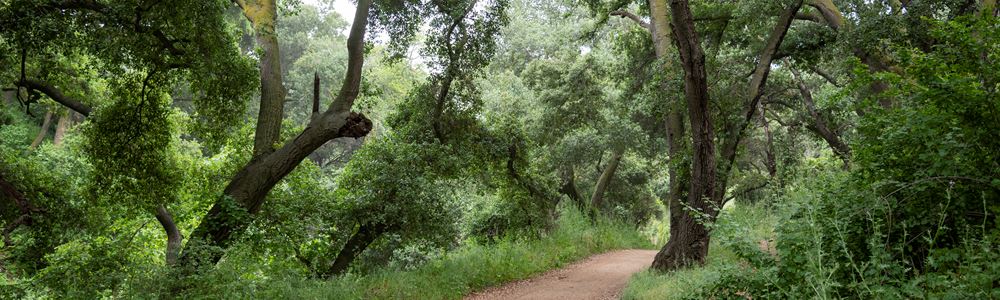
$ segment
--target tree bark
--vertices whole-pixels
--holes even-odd
[[[200,261],[206,261],[213,264],[221,258],[222,253],[218,251],[207,252],[203,258],[187,254],[195,252],[195,248],[206,246],[224,250],[228,248],[234,240],[234,235],[243,231],[250,224],[250,217],[258,213],[267,195],[273,187],[296,167],[310,154],[329,140],[340,137],[362,137],[372,129],[372,122],[359,113],[349,112],[359,93],[364,59],[364,36],[366,31],[369,11],[372,0],[359,0],[355,16],[348,39],[348,66],[343,84],[337,97],[329,107],[317,118],[311,121],[299,135],[272,153],[261,156],[253,160],[239,171],[225,189],[224,194],[212,207],[192,234],[181,255],[180,265],[191,266]]]
[[[356,258],[363,251],[380,236],[389,230],[389,226],[379,223],[365,223],[358,228],[358,230],[346,243],[326,272],[321,275],[325,278],[341,275],[347,271],[351,264]]]
[[[313,104],[311,112],[311,116],[310,120],[317,118],[319,114],[320,110],[320,79],[318,73],[314,73],[313,96]]]
[[[812,6],[818,10],[823,18],[832,29],[837,30],[844,26],[845,22],[843,15],[839,9],[833,4],[832,0],[809,0],[808,5]]]
[[[41,143],[47,135],[49,128],[51,125],[51,120],[53,116],[53,112],[50,110],[48,110],[44,118],[43,123],[36,137],[30,145],[28,150],[33,150],[37,148]]]
[[[277,6],[275,0],[241,0],[238,1],[247,19],[254,25],[256,43],[263,50],[260,59],[260,104],[254,140],[254,157],[256,158],[274,151],[275,144],[279,141],[283,112],[284,100],[286,92],[283,83],[280,59],[280,51],[276,32],[277,18]]]
[[[591,210],[594,216],[600,211],[604,204],[604,195],[612,180],[624,153],[624,147],[618,145],[613,151],[610,159],[607,165],[603,171],[596,185],[590,201]]]
[[[849,167],[851,154],[851,149],[840,137],[837,133],[830,129],[824,117],[820,115],[816,108],[812,95],[809,89],[802,80],[799,72],[793,68],[791,72],[802,97],[804,105],[812,120],[811,124],[806,127],[810,130],[814,132],[826,141],[836,155],[843,161],[845,169]]]
[[[73,120],[73,116],[74,112],[70,111],[66,111],[61,113],[59,119],[57,123],[56,130],[54,135],[53,144],[57,147],[61,145],[65,137],[67,130],[72,126]]]
[[[776,160],[773,149],[773,137],[772,132],[770,128],[769,123],[766,117],[766,106],[762,105],[759,105],[760,120],[766,136],[765,162],[769,176],[771,179],[775,178],[777,174],[776,165]]]
[[[681,211],[681,202],[671,203],[671,235],[667,243],[654,259],[652,268],[662,271],[667,271],[687,266],[693,263],[702,263],[707,254],[709,237],[707,228],[696,220],[695,215],[707,214],[711,216],[715,215],[716,208],[712,207],[709,202],[713,197],[716,186],[716,166],[714,132],[709,107],[708,83],[705,68],[705,58],[696,30],[693,17],[687,0],[671,0],[670,4],[677,47],[679,51],[684,72],[685,92],[692,135],[692,158],[691,179],[687,202],[687,213],[676,213]],[[673,226],[674,221],[679,223]]]
[[[157,207],[155,214],[156,219],[161,225],[166,233],[167,239],[165,254],[165,261],[168,266],[172,266],[176,264],[178,259],[182,244],[182,236],[171,215],[167,209],[162,205]]]

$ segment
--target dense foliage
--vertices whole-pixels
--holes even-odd
[[[996,1],[716,0],[483,0],[233,1],[0,0],[0,298],[151,298],[456,298],[485,287],[528,277],[594,253],[619,248],[662,247],[650,271],[639,274],[623,294],[625,298],[999,298],[1000,190],[1000,29]]]

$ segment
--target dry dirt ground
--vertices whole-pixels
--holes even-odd
[[[632,274],[644,270],[650,266],[657,251],[653,250],[621,250],[592,256],[582,261],[573,264],[561,269],[550,271],[540,276],[525,280],[509,283],[505,285],[488,289],[471,295],[465,299],[577,299],[618,299],[623,288]]]

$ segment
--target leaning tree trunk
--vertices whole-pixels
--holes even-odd
[[[798,71],[792,68],[791,72],[802,97],[803,103],[812,120],[807,128],[818,135],[826,141],[836,155],[843,161],[845,170],[850,167],[851,148],[841,139],[839,135],[832,130],[827,123],[825,117],[819,114],[811,93],[809,89],[802,80]]]
[[[347,271],[350,265],[356,258],[363,251],[375,241],[379,237],[391,228],[383,223],[365,223],[359,227],[357,232],[346,242],[344,246],[328,269],[321,275],[325,278],[341,275]]]
[[[72,125],[74,112],[68,110],[62,113],[61,113],[57,123],[56,129],[53,140],[53,144],[56,146],[60,146],[64,140],[67,131]]]
[[[49,128],[51,124],[51,120],[53,116],[53,112],[51,110],[47,111],[40,129],[36,137],[30,145],[28,150],[33,150],[37,148],[41,143],[47,135]]]
[[[600,176],[593,193],[590,202],[592,218],[597,216],[604,204],[604,196],[614,176],[622,158],[624,151],[624,147],[617,146],[613,152],[610,160]]]
[[[163,228],[167,236],[167,243],[165,253],[165,261],[168,266],[172,266],[176,264],[178,259],[182,244],[182,236],[172,217],[172,215],[167,211],[165,206],[161,205],[156,210],[155,216],[157,220]]]

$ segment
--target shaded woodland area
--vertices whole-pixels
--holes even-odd
[[[0,0],[0,299],[201,298],[453,299],[613,249],[658,248],[649,270],[634,277],[622,298],[1000,298],[1000,109],[1000,25],[996,0],[554,0],[231,0]]]

